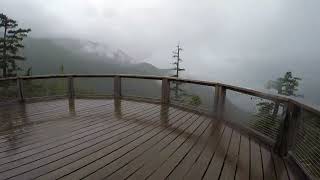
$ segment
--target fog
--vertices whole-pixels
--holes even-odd
[[[31,37],[67,37],[91,40],[104,43],[122,49],[139,61],[151,63],[160,68],[169,68],[172,60],[171,53],[179,41],[184,49],[182,55],[183,65],[187,70],[184,75],[199,79],[216,80],[259,89],[264,88],[264,84],[270,79],[275,79],[288,71],[292,71],[303,79],[301,89],[306,98],[314,102],[320,102],[320,98],[318,94],[320,83],[318,77],[320,65],[320,19],[320,0],[264,0],[260,1],[254,0],[204,0],[200,1],[188,0],[99,0],[57,0],[53,1],[43,0],[0,0],[0,11],[17,20],[24,27],[32,28]]]

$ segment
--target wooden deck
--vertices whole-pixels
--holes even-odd
[[[74,101],[62,100],[19,104],[1,105],[0,110],[0,179],[153,179],[220,179],[253,180],[266,179],[288,180],[299,179],[285,160],[272,153],[269,148],[261,144],[233,129],[205,116],[172,107],[163,106],[156,104],[124,100],[118,101],[103,99],[78,99]]]

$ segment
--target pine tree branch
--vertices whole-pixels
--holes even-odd
[[[9,56],[9,59],[14,60],[22,61],[26,59],[25,57],[17,55],[16,55]]]

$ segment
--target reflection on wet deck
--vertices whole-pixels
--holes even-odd
[[[1,106],[0,115],[0,179],[137,179],[250,179],[295,179],[293,172],[284,160],[270,152],[270,148],[263,146],[235,130],[206,116],[171,107],[148,103],[124,100],[88,99],[64,100],[59,100],[21,104],[13,104]]]

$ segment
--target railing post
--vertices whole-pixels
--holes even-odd
[[[17,78],[17,95],[18,99],[20,102],[24,102],[23,86],[23,79],[19,78]]]
[[[114,98],[120,98],[121,96],[121,77],[119,76],[115,76],[114,79]]]
[[[218,85],[216,85],[214,89],[214,94],[215,92],[214,97],[214,108],[213,106],[214,110],[214,115],[218,115],[218,113],[219,109],[218,111],[219,103],[219,89],[220,89]]]
[[[288,137],[289,137],[288,148],[289,151],[293,148],[296,142],[296,135],[297,135],[300,123],[302,111],[301,107],[298,106],[293,104],[293,109],[290,124],[289,128],[289,132]]]
[[[168,79],[167,78],[163,78],[162,81],[162,91],[161,102],[164,104],[169,104],[170,98],[170,83]]]
[[[71,75],[69,78],[68,76],[68,91],[69,97],[70,99],[74,99],[75,95],[74,84],[74,79]]]
[[[286,156],[288,153],[292,148],[294,146],[297,132],[299,123],[299,119],[301,112],[301,108],[294,104],[288,101],[284,119],[281,124],[280,127],[280,133],[279,133],[275,147],[275,151],[279,153],[280,156]]]
[[[214,111],[218,120],[224,120],[225,101],[226,93],[226,89],[225,87],[220,85],[216,85],[215,88],[214,106],[215,110]]]

